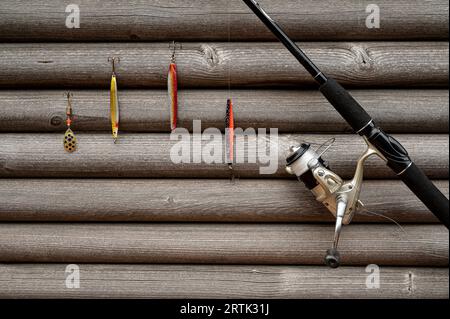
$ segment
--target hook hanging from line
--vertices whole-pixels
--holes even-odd
[[[115,74],[115,66],[116,62],[118,63],[120,62],[120,58],[118,57],[108,57],[108,63],[109,61],[112,65],[112,73]]]
[[[171,60],[173,64],[175,61],[175,57],[176,49],[182,50],[182,44],[178,42],[172,41],[173,42],[169,43],[169,49],[172,50]]]
[[[65,93],[64,95],[67,99],[67,104],[68,102],[66,109],[66,115],[68,116],[72,116],[72,107],[71,98],[73,97],[73,93],[69,92]]]
[[[63,94],[64,97],[68,97],[66,98],[69,99],[73,97],[73,93],[69,91]]]
[[[228,167],[230,174],[230,181],[233,185],[235,182],[235,176],[234,172],[233,165],[232,163],[228,163]]]

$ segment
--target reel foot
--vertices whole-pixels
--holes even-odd
[[[327,250],[327,253],[325,257],[325,264],[331,268],[338,268],[340,265],[340,255],[337,249],[332,248]]]

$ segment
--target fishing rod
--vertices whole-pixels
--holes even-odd
[[[261,7],[255,0],[242,0],[284,45],[311,75],[319,86],[319,90],[356,133],[363,137],[368,147],[366,152],[359,159],[354,178],[349,182],[345,182],[330,170],[319,154],[312,150],[307,143],[291,149],[292,153],[287,159],[287,171],[299,177],[315,194],[317,199],[325,204],[336,217],[336,224],[333,248],[329,250],[326,259],[328,265],[336,268],[339,264],[339,255],[337,251],[337,247],[341,226],[350,222],[354,212],[360,203],[358,199],[360,187],[362,180],[362,168],[365,160],[372,155],[377,155],[382,158],[393,171],[407,186],[444,225],[449,229],[449,201],[410,158],[405,148],[394,138],[377,126],[372,118],[363,108],[338,82],[324,74],[309,58],[287,35],[280,27]]]

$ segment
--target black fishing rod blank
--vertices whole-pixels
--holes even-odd
[[[326,76],[307,56],[286,34],[277,24],[260,6],[255,0],[243,0],[247,5],[297,59],[311,75],[320,86],[319,90],[354,130],[357,133],[365,138],[382,156],[393,171],[445,226],[449,229],[449,201],[436,187],[423,172],[420,168],[418,168],[410,158],[404,147],[395,139],[376,126],[372,118],[352,96],[337,82],[333,79]]]

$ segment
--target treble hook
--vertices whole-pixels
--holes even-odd
[[[173,50],[172,51],[171,60],[173,64],[175,61],[175,53],[177,48],[177,44],[180,51],[182,48],[182,44],[174,41],[173,40],[170,44],[169,42],[169,49]]]
[[[115,66],[116,60],[118,64],[120,62],[120,58],[118,57],[108,57],[108,62],[111,62],[112,66],[112,73],[115,74]]]

